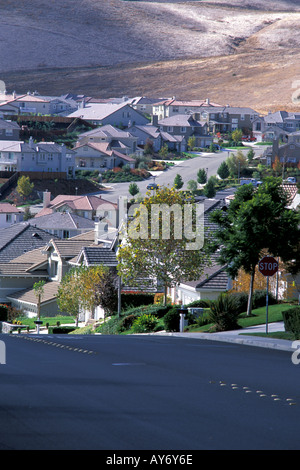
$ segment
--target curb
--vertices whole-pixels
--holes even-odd
[[[294,350],[293,346],[293,341],[283,340],[277,340],[273,338],[266,338],[250,336],[245,337],[241,337],[241,335],[230,335],[214,333],[173,333],[161,333],[161,335],[181,337],[181,338],[198,339],[232,343],[250,346],[261,347],[265,348],[291,352]]]

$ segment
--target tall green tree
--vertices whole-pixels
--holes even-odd
[[[296,210],[287,209],[288,201],[288,195],[282,188],[280,179],[269,177],[256,189],[251,184],[241,186],[236,192],[233,200],[226,211],[218,210],[212,214],[211,219],[218,227],[214,234],[214,241],[212,245],[212,251],[218,250],[218,258],[221,263],[227,265],[227,271],[233,279],[241,268],[251,277],[248,301],[247,314],[251,315],[252,307],[253,286],[255,274],[255,268],[262,256],[266,253],[276,257],[280,257],[285,264],[294,259],[293,265],[298,267],[300,253],[296,249],[299,243],[300,235],[300,215]]]
[[[20,177],[17,182],[17,191],[25,200],[32,192],[35,184],[30,182],[30,178],[27,176],[24,175]]]
[[[184,195],[173,188],[164,187],[158,189],[155,195],[145,198],[133,215],[133,220],[129,222],[126,233],[122,235],[122,242],[118,251],[118,273],[128,285],[138,285],[141,280],[143,285],[150,285],[154,282],[159,281],[163,287],[165,303],[167,298],[167,289],[175,286],[183,280],[197,280],[203,272],[205,266],[209,265],[209,259],[201,235],[197,230],[197,213],[192,213],[196,206],[192,202],[186,203]],[[188,212],[191,218],[187,217]]]
[[[133,182],[131,183],[130,183],[129,187],[129,191],[130,195],[134,197],[135,195],[139,193],[139,189],[138,185],[134,182]]]
[[[241,129],[234,129],[236,130],[232,131],[231,137],[235,144],[237,146],[242,139],[242,136],[243,134]]]
[[[174,179],[174,181],[173,185],[175,189],[181,189],[183,187],[184,183],[182,178],[180,174],[177,174]]]
[[[221,179],[225,179],[229,177],[230,174],[228,166],[226,162],[224,160],[220,165],[217,171],[217,173],[220,177]]]
[[[207,180],[207,174],[205,169],[204,168],[200,168],[197,173],[197,182],[200,184],[205,184]]]
[[[205,186],[203,192],[204,190],[204,195],[208,198],[214,198],[214,197],[216,194],[215,182],[215,178],[214,177],[210,177],[207,182]]]
[[[246,157],[241,150],[238,150],[235,155],[233,152],[226,160],[226,163],[229,169],[230,175],[234,176],[235,177],[241,174],[242,171],[248,166],[248,162]]]

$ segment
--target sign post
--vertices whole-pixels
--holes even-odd
[[[269,276],[273,276],[278,270],[278,261],[274,259],[275,258],[268,256],[264,256],[259,262],[259,269],[260,273],[267,277],[267,281],[266,302],[266,334],[268,334],[268,301],[269,281]]]

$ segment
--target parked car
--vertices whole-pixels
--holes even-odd
[[[285,181],[288,183],[296,184],[297,182],[296,178],[294,177],[288,177]]]
[[[150,190],[154,190],[159,188],[159,185],[155,183],[149,183],[151,184],[147,185],[147,189]]]
[[[251,184],[256,187],[260,185],[261,183],[262,185],[262,181],[259,181],[253,178],[247,178],[249,179],[243,178],[241,178],[240,181],[240,185],[249,184]]]

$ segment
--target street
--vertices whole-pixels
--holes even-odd
[[[0,335],[6,346],[6,364],[0,365],[0,394],[1,398],[0,417],[0,449],[65,450],[195,450],[282,449],[299,450],[300,388],[299,366],[293,364],[289,352],[202,340],[150,335],[111,336],[43,335]]]
[[[200,168],[207,170],[207,177],[215,176],[221,163],[227,159],[234,150],[224,150],[216,153],[204,153],[188,160],[177,162],[173,167],[169,167],[166,171],[159,173],[155,178],[155,183],[171,187],[173,185],[175,176],[180,174],[184,182],[183,191],[186,187],[189,180],[197,180],[197,173]],[[103,198],[111,202],[116,202],[119,196],[125,196],[130,197],[128,190],[130,183],[126,182],[127,183],[113,183],[109,184],[112,190],[101,192]],[[154,177],[137,183],[138,186],[142,195],[146,193],[148,184],[154,181]],[[262,153],[263,149],[255,148],[256,156]],[[247,154],[249,147],[245,147],[244,153]]]

